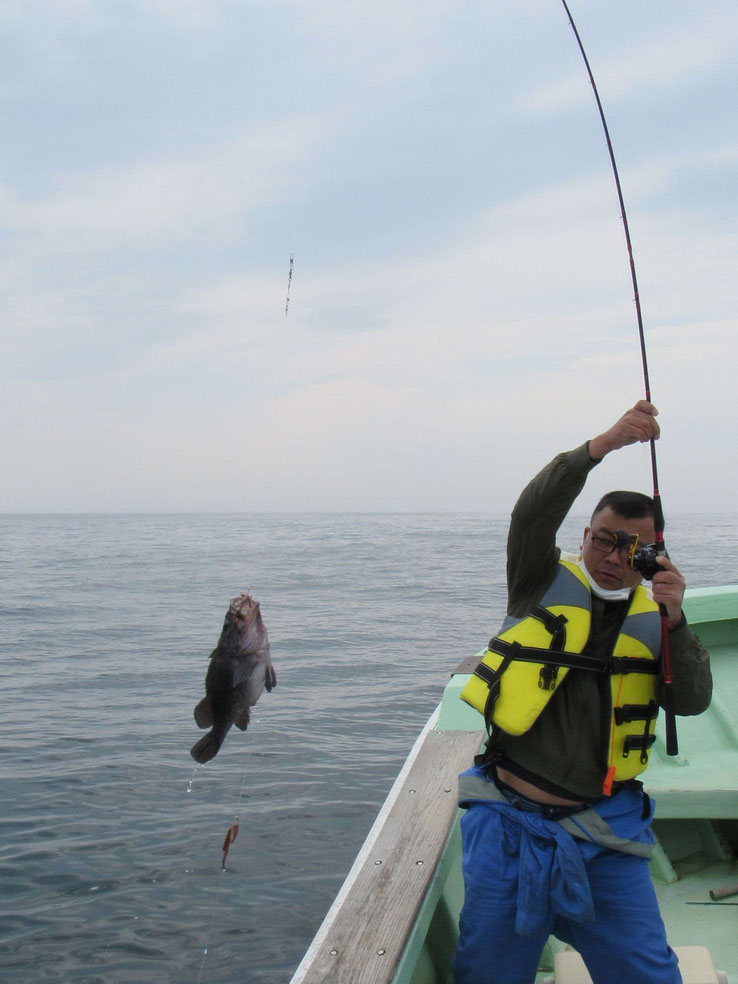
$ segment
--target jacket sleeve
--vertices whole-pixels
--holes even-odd
[[[513,510],[508,536],[507,557],[508,613],[518,617],[526,615],[554,575],[559,556],[556,540],[558,530],[585,484],[588,474],[599,462],[589,458],[588,442],[574,450],[558,454],[523,490]]]
[[[672,685],[675,713],[682,716],[699,715],[709,706],[712,693],[712,680],[708,653],[697,635],[693,633],[685,621],[669,634],[672,666]],[[663,704],[663,683],[662,681],[658,701]]]

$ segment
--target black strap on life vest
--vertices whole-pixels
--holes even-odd
[[[555,615],[547,609],[541,606],[538,606],[530,612],[530,616],[542,622],[544,626],[552,636],[552,640],[549,647],[551,650],[560,651],[564,650],[566,639],[566,631],[565,626],[569,620],[563,614]]]
[[[659,664],[658,660],[645,658],[633,657],[613,657],[608,658],[608,670],[612,675],[632,673],[631,672],[656,675],[659,671]]]
[[[504,658],[496,670],[481,661],[473,673],[479,677],[487,684],[489,690],[484,709],[484,718],[487,731],[491,736],[493,725],[492,718],[495,704],[500,694],[501,677],[511,661],[517,657],[517,651],[522,648],[518,643],[509,643],[507,653],[501,654]]]
[[[488,650],[506,658],[566,667],[572,669],[583,669],[612,675],[625,674],[633,672],[654,675],[659,672],[659,665],[657,660],[635,657],[611,657],[605,660],[582,653],[559,652],[535,647],[523,646],[516,642],[509,642],[495,636],[488,644]],[[479,668],[474,672],[482,677]]]
[[[625,705],[613,708],[615,720],[618,725],[635,721],[644,721],[644,726],[642,735],[627,735],[624,741],[623,756],[627,757],[631,749],[640,749],[640,760],[643,765],[647,764],[648,758],[648,751],[655,741],[655,735],[650,733],[650,723],[658,716],[659,710],[656,700],[652,700],[646,705]]]
[[[547,663],[574,669],[585,669],[594,671],[605,672],[608,668],[607,664],[603,659],[587,655],[567,652],[557,652],[547,649],[523,646],[516,642],[511,643],[496,637],[489,642],[488,650],[504,657],[508,655],[512,658],[526,662]]]
[[[552,637],[547,650],[531,647],[523,647],[516,643],[508,643],[496,637],[489,642],[488,649],[505,658],[511,654],[511,646],[516,646],[515,655],[510,658],[543,663],[539,675],[539,687],[548,691],[555,688],[559,667],[571,665],[567,662],[563,662],[561,656],[564,652],[566,643],[566,626],[568,619],[563,614],[555,615],[547,609],[539,605],[530,612],[530,616],[541,622]],[[553,659],[551,653],[556,653]],[[573,654],[564,654],[568,657]]]
[[[654,743],[656,739],[655,734],[646,734],[640,735],[627,735],[624,740],[623,757],[627,758],[631,750],[640,750],[640,760],[643,765],[647,764],[648,760],[648,751]]]
[[[616,724],[619,725],[636,721],[644,721],[649,722],[658,716],[658,706],[655,701],[651,700],[648,704],[644,705],[627,704],[614,708],[614,713]]]
[[[565,651],[566,637],[566,624],[568,620],[563,614],[555,615],[547,609],[539,605],[530,613],[532,617],[540,621],[552,637],[548,650],[556,653]],[[551,690],[555,688],[560,664],[553,660],[546,660],[540,671],[538,685],[540,689]]]

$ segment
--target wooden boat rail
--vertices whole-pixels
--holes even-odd
[[[483,739],[483,731],[443,731],[436,729],[437,712],[422,732],[373,827],[343,887],[290,984],[389,984],[393,978],[442,856],[458,810],[456,798],[458,773],[470,767]]]

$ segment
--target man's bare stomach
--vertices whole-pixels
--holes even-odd
[[[522,795],[540,804],[555,806],[583,806],[584,804],[580,801],[563,798],[547,792],[527,781],[520,778],[502,767],[496,766],[496,773],[499,780]]]

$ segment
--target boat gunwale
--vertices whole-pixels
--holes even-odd
[[[305,978],[314,959],[320,950],[337,918],[344,903],[358,879],[370,854],[383,830],[388,816],[402,793],[406,779],[424,744],[427,737],[435,728],[439,717],[441,704],[439,703],[424,725],[396,778],[339,891],[324,918],[309,947],[291,979],[290,984],[300,984]]]

